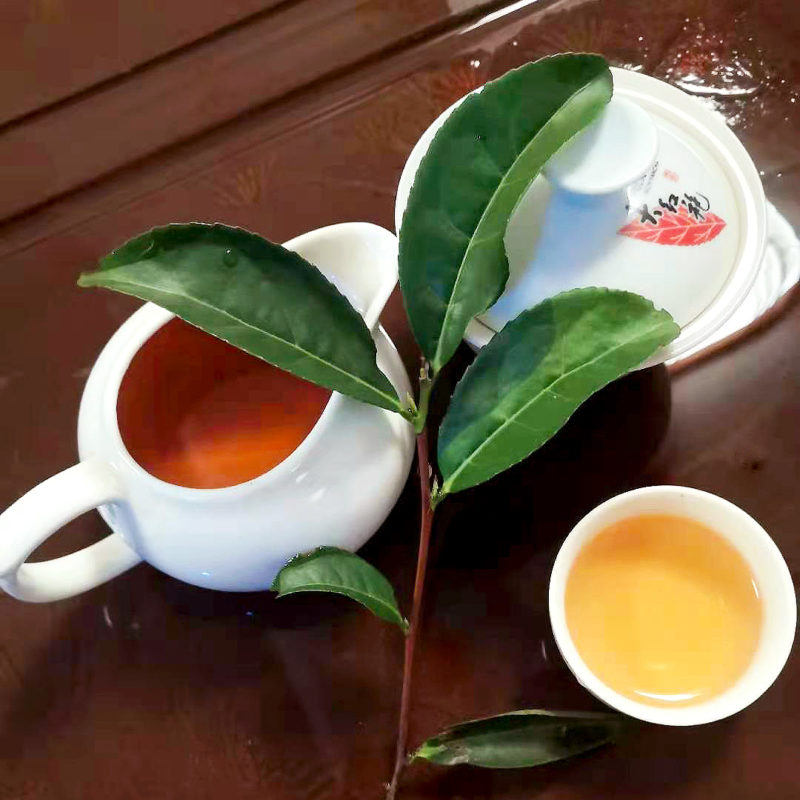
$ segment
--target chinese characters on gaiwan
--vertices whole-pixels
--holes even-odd
[[[635,218],[619,230],[619,234],[644,241],[664,245],[696,246],[709,242],[718,236],[726,226],[725,221],[711,211],[711,203],[708,197],[699,191],[692,192],[673,193],[641,205],[637,210]]]

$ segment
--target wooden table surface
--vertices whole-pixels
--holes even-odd
[[[794,0],[673,0],[669,3],[584,0],[497,2],[474,0],[237,0],[225,3],[74,0],[6,0],[0,13],[0,299],[0,508],[76,459],[75,425],[82,386],[98,350],[137,303],[74,286],[78,272],[133,233],[168,221],[217,220],[248,227],[278,241],[334,221],[367,220],[392,228],[394,190],[404,161],[419,134],[444,107],[471,88],[527,60],[561,50],[590,50],[690,89],[723,113],[754,156],[769,196],[795,225],[799,224],[800,9]],[[397,632],[341,598],[309,596],[276,603],[270,594],[220,594],[186,586],[145,565],[77,599],[33,606],[0,596],[0,800],[380,798],[390,771],[402,664],[402,641]],[[800,357],[800,306],[791,305],[777,321],[724,353],[671,377],[663,367],[627,377],[591,400],[551,444],[508,474],[445,503],[437,520],[411,732],[414,743],[454,721],[525,707],[598,708],[563,666],[552,641],[546,609],[547,577],[560,542],[577,519],[597,502],[630,487],[666,481],[719,492],[754,515],[776,539],[796,579],[800,568]],[[622,744],[561,765],[503,772],[414,765],[405,776],[402,798],[525,799],[789,800],[799,796],[800,659],[795,655],[774,687],[751,708],[727,721],[688,730],[643,725]],[[417,492],[413,479],[389,519],[365,549],[365,556],[386,572],[408,609],[416,550]],[[103,523],[89,513],[41,549],[42,556],[62,555],[103,535]],[[395,295],[385,313],[385,325],[412,368],[416,351]],[[462,349],[450,377],[469,361]]]

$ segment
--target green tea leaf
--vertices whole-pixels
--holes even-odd
[[[400,233],[399,264],[401,288],[413,332],[435,373],[452,357],[471,319],[491,306],[502,293],[509,275],[503,238],[514,207],[548,159],[567,141],[597,117],[612,96],[612,77],[606,62],[600,55],[564,54],[529,63],[488,84],[455,109],[437,133],[419,167],[409,197]]]
[[[459,724],[424,742],[413,756],[442,765],[468,764],[487,768],[513,768],[538,766],[578,755],[616,740],[626,724],[625,717],[613,714],[524,710]]]
[[[302,378],[370,404],[402,413],[404,410],[389,379],[377,368],[375,343],[361,316],[319,270],[299,255],[243,229],[217,224],[188,223],[167,225],[139,235],[102,259],[97,271],[81,275],[78,285],[103,287],[154,302],[206,332]]]
[[[526,311],[508,324],[484,347],[457,386],[439,432],[438,461],[444,480],[440,495],[465,489],[491,478],[531,454],[557,432],[579,405],[597,390],[641,364],[660,347],[670,342],[681,331],[666,311],[656,310],[651,302],[633,293],[588,287],[559,294]]]
[[[309,553],[300,555],[291,560],[277,575],[272,587],[280,597],[300,592],[318,591],[335,593],[349,597],[367,608],[380,618],[398,625],[405,633],[409,625],[400,612],[392,586],[379,571],[355,554],[334,547],[323,547]]]

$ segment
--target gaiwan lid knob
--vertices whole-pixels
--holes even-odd
[[[564,191],[591,196],[602,195],[622,190],[641,178],[652,168],[658,153],[658,134],[656,126],[649,114],[634,103],[615,95],[598,118],[557,152],[545,166],[543,171],[550,184]]]

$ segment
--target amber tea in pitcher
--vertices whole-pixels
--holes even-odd
[[[132,458],[149,473],[163,481],[189,488],[214,489],[246,482],[272,469],[294,451],[315,426],[329,398],[330,392],[281,370],[222,341],[176,318],[159,329],[136,353],[122,381],[117,404],[118,424],[123,441]]]

